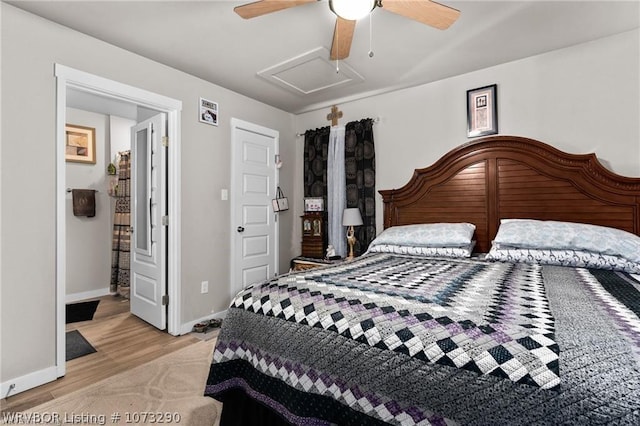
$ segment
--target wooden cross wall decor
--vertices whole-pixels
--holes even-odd
[[[338,124],[338,119],[343,117],[343,112],[339,111],[338,107],[334,105],[331,109],[331,113],[327,115],[327,120],[330,120],[332,126],[337,126]]]

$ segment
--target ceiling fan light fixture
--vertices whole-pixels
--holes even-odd
[[[374,8],[376,4],[376,0],[329,0],[330,9],[338,16],[346,20],[358,20],[368,15]]]

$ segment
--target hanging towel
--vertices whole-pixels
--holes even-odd
[[[95,190],[89,189],[72,189],[73,208],[73,212],[74,216],[80,216],[95,217]]]

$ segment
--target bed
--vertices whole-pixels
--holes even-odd
[[[216,345],[205,394],[223,402],[222,425],[287,424],[313,425],[592,424],[640,424],[640,213],[640,178],[621,177],[605,169],[593,155],[566,154],[542,142],[520,137],[498,136],[472,141],[448,153],[430,167],[417,170],[403,188],[380,191],[384,205],[384,228],[366,254],[353,261],[284,275],[243,290],[233,299]]]

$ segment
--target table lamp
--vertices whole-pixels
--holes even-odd
[[[347,235],[347,240],[349,247],[349,252],[347,260],[352,260],[354,257],[353,248],[355,244],[356,240],[354,232],[354,226],[358,226],[363,224],[363,221],[360,212],[358,208],[346,208],[343,212],[342,225],[349,227]]]

